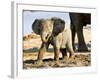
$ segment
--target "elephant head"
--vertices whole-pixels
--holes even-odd
[[[58,18],[52,18],[50,19],[37,19],[33,22],[32,26],[32,30],[37,34],[40,35],[43,42],[47,42],[50,38],[52,36],[56,36],[64,30],[65,24],[65,23],[62,19]]]

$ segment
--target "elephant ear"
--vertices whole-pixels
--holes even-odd
[[[32,27],[32,29],[34,32],[35,33],[39,35],[40,35],[41,28],[40,25],[41,21],[38,19],[37,19],[33,22]]]
[[[53,35],[56,36],[60,33],[63,32],[63,31],[65,27],[65,21],[59,18],[57,18],[54,17],[50,19],[53,21]]]

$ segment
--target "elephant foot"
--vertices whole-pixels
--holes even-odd
[[[81,47],[83,46],[79,47],[78,48],[78,52],[88,52],[89,51],[87,47]]]
[[[69,60],[74,58],[76,56],[74,54],[70,54],[67,56],[65,56],[63,60],[62,59],[63,63],[67,63]]]
[[[78,49],[78,52],[88,52],[90,50],[86,49]]]
[[[85,52],[89,51],[87,46],[86,45],[86,44],[79,43],[78,46],[78,51],[81,52]]]
[[[74,58],[75,56],[75,55],[72,51],[71,53],[67,53],[67,55],[66,59],[68,60],[70,58]]]
[[[75,56],[75,54],[73,52],[71,55],[70,53],[70,58],[74,58]]]
[[[36,64],[38,65],[36,66],[40,66],[39,67],[44,65],[44,62],[42,60],[38,60]]]
[[[67,61],[68,60],[64,58],[61,62],[62,63],[66,63]]]
[[[55,61],[55,65],[53,66],[58,67],[62,67],[64,65],[58,61]]]

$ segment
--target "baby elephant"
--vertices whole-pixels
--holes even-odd
[[[59,58],[59,54],[61,51],[64,61],[66,61],[69,57],[73,57],[74,56],[74,52],[72,47],[72,43],[71,34],[70,28],[67,23],[66,25],[63,19],[62,21],[62,19],[53,17],[54,18],[48,19],[37,19],[33,22],[32,26],[32,30],[37,34],[41,36],[42,43],[41,47],[39,51],[38,60],[38,64],[42,64],[43,56],[44,54],[47,50],[50,44],[53,45],[54,49],[54,55],[55,53],[54,58],[56,60],[56,64],[59,65],[60,65]],[[68,51],[69,53],[66,52]]]

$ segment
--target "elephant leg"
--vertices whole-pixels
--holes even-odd
[[[67,57],[70,58],[74,58],[75,54],[74,56],[74,51],[70,50],[69,49],[69,54],[67,54]]]
[[[43,63],[43,55],[44,55],[46,51],[46,46],[48,46],[44,43],[43,42],[39,51],[38,58],[38,65],[42,65]]]
[[[68,59],[74,56],[74,52],[72,44],[72,40],[71,31],[67,32],[69,33],[65,33],[69,35],[67,35],[66,45],[65,43],[66,49],[68,52],[68,54],[66,51],[67,56],[67,60]]]
[[[76,28],[77,32],[78,42],[78,51],[80,52],[84,51],[88,51],[88,49],[85,42],[83,32],[83,27],[79,26],[77,30]]]
[[[75,27],[75,30],[77,34],[78,40],[78,51],[88,51],[88,49],[84,40],[83,31],[83,27],[84,23],[83,20],[83,16],[80,14],[74,13],[70,13],[71,23],[71,24],[75,25],[72,27],[71,25],[72,28]]]
[[[76,50],[74,42],[75,42],[75,32],[76,34],[75,26],[71,24],[71,28],[72,38],[72,45],[74,52]]]
[[[59,66],[60,66],[59,59],[59,57],[60,49],[54,47],[54,58],[56,61],[56,65]]]
[[[59,60],[60,48],[60,44],[58,43],[60,43],[57,38],[53,37],[51,41],[51,43],[54,49],[54,59],[57,66],[61,66]]]
[[[66,62],[67,58],[68,59],[67,55],[67,51],[66,48],[64,49],[60,49],[60,50],[62,54],[63,61]]]
[[[65,45],[68,47],[66,47],[69,53],[67,53],[67,60],[69,58],[73,58],[74,56],[74,51],[72,46],[72,42],[71,41],[67,43],[69,44]]]

